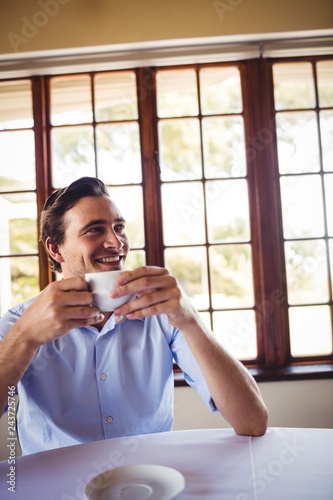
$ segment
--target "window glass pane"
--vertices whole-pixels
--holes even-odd
[[[212,329],[211,322],[211,315],[207,312],[205,312],[199,311],[199,315],[202,319],[205,325],[210,329]]]
[[[1,191],[20,190],[31,190],[35,189],[36,185],[35,158],[34,139],[33,131],[27,130],[25,131],[0,132],[0,144],[1,158],[0,167]]]
[[[245,151],[244,140],[244,132],[243,119],[240,117],[216,117],[212,118],[205,118],[202,123],[203,131],[203,145],[205,172],[207,178],[235,177],[246,175]]]
[[[281,192],[284,234],[285,238],[291,238],[318,237],[324,235],[323,200],[322,193],[321,180],[319,175],[310,175],[302,176],[283,177],[280,179],[281,185]]]
[[[51,123],[55,125],[76,124],[80,123],[91,122],[93,117],[92,113],[91,92],[91,81],[89,75],[75,75],[73,76],[55,77],[50,80],[51,103]]]
[[[124,123],[122,124],[102,125],[98,126],[96,131],[97,143],[98,176],[107,184],[114,184],[137,183],[141,182],[141,161],[139,131],[138,123]]]
[[[310,306],[308,307],[294,307],[289,309],[290,332],[291,350],[292,356],[320,355],[323,354],[330,354],[332,351],[332,337],[330,312],[328,306]]]
[[[209,242],[215,242],[246,241],[250,239],[249,216],[249,211],[247,185],[246,180],[225,180],[223,181],[210,181],[206,183],[207,216],[208,232]]]
[[[254,359],[257,355],[257,349],[256,330],[254,314],[253,310],[239,310],[237,311],[233,311],[215,312],[213,315],[214,333],[219,341],[223,345],[236,357],[240,359]]]
[[[190,183],[174,183],[162,185],[162,205],[163,227],[164,241],[165,245],[176,245],[201,244],[205,242],[204,218],[204,206],[203,189],[201,184],[196,182]]]
[[[226,245],[210,247],[209,251],[210,259],[210,266],[212,293],[213,308],[231,308],[252,307],[254,303],[253,295],[251,249],[250,245],[246,244],[230,245]]]
[[[144,228],[143,205],[142,189],[141,186],[137,186],[115,187],[108,188],[110,196],[117,206],[121,214],[126,219],[126,232],[129,239],[130,248],[143,248],[145,243],[144,236]]]
[[[278,63],[273,65],[274,95],[276,110],[287,109],[298,109],[311,108],[315,107],[315,89],[311,63],[307,62],[299,62],[295,63]]]
[[[200,70],[200,88],[201,106],[202,114],[236,113],[242,111],[242,103],[240,77],[238,68],[234,67],[227,67],[223,68],[205,68]]]
[[[125,120],[136,119],[138,116],[137,105],[136,82],[135,72],[117,72],[97,74],[94,79],[95,87],[95,111],[96,121],[104,121]]]
[[[10,80],[12,81],[0,82],[0,129],[25,128],[32,127],[34,123],[33,116],[32,103],[31,80]]]
[[[317,64],[318,94],[319,92],[319,103],[320,107],[333,106],[333,61],[319,61]]]
[[[198,102],[196,76],[195,70],[190,70],[182,70],[158,71],[156,76],[157,98],[157,108],[159,117],[193,116],[198,114]]]
[[[333,296],[333,239],[329,239],[329,250],[330,268],[331,280],[332,290],[331,292]]]
[[[93,128],[89,126],[82,126],[76,127],[56,128],[52,130],[52,183],[54,187],[58,188],[66,186],[75,180],[83,176],[96,176],[93,134]]]
[[[326,205],[326,209],[328,228],[328,235],[332,237],[333,235],[333,174],[328,174],[324,176],[325,192]]]
[[[3,315],[10,308],[37,295],[40,291],[39,284],[39,275],[38,256],[34,257],[22,257],[0,258],[0,314]]]
[[[0,196],[0,255],[19,254],[27,254],[37,252],[38,248],[37,221],[36,197],[34,193],[19,193]]]
[[[320,114],[321,141],[322,146],[323,160],[323,166],[325,171],[333,171],[333,110],[328,110],[326,111],[321,111]]]
[[[158,129],[160,152],[160,160],[161,177],[163,181],[174,180],[186,180],[202,178],[201,153],[201,147],[199,121],[195,119],[185,119],[183,120],[174,120],[160,121]]]
[[[186,248],[181,248],[165,249],[165,260],[166,266],[175,277],[177,278],[187,294],[191,299],[192,304],[199,310],[207,309],[209,307],[208,282],[206,256],[206,251],[204,247],[190,247]]]
[[[126,259],[126,263],[125,268],[129,270],[131,270],[142,266],[147,264],[146,263],[145,252],[141,250],[131,250],[128,255]]]
[[[312,112],[302,112],[298,113],[281,113],[276,116],[276,120],[278,147],[279,169],[281,174],[291,173],[316,172],[320,169],[318,134],[316,115]]]
[[[288,299],[290,304],[299,304],[325,302],[328,300],[328,282],[327,261],[325,245],[323,240],[313,240],[309,241],[302,241],[286,242],[285,247],[287,270]]]

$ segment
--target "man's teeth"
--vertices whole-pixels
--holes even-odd
[[[118,261],[120,260],[120,256],[116,256],[114,257],[106,257],[98,259],[98,261],[104,263],[108,263]]]

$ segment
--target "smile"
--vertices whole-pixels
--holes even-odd
[[[105,263],[116,262],[120,261],[120,260],[123,256],[121,255],[117,255],[119,256],[109,257],[103,257],[95,260],[98,262]]]

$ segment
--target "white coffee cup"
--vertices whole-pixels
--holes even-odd
[[[89,284],[89,288],[93,296],[93,305],[99,308],[100,311],[114,311],[118,307],[131,300],[134,298],[134,294],[128,294],[114,299],[109,296],[112,289],[116,288],[115,281],[116,277],[123,273],[123,269],[118,271],[111,271],[88,273],[85,274],[85,281]]]

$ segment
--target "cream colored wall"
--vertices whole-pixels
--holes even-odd
[[[333,428],[333,380],[312,380],[308,381],[292,381],[259,383],[261,393],[269,412],[269,427]],[[187,387],[183,387],[175,389],[175,411],[174,430],[202,428],[229,427],[219,413],[211,413],[195,391]]]
[[[8,53],[126,43],[196,37],[207,37],[262,33],[328,29],[333,28],[333,0],[160,0],[1,0],[0,9],[0,55]]]

